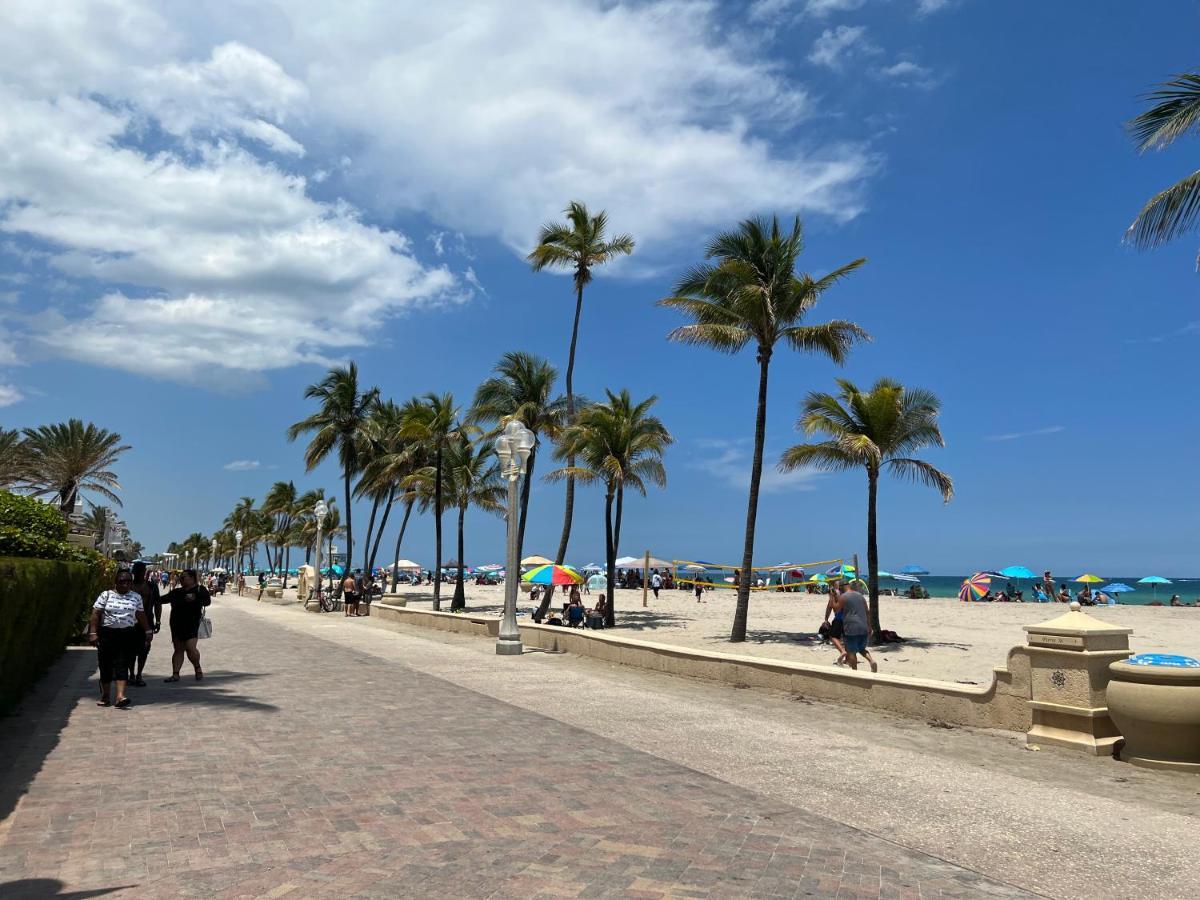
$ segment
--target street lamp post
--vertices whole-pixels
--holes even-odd
[[[241,546],[244,535],[243,531],[239,529],[234,533],[236,548],[235,554],[236,562],[235,566],[237,570],[236,575],[239,580],[242,574]]]
[[[320,594],[322,581],[321,570],[321,552],[323,521],[329,511],[323,499],[318,501],[313,510],[316,526],[316,547],[315,551],[316,563],[316,571],[315,590],[318,600],[318,608],[320,605]],[[313,596],[314,591],[310,591],[309,597]],[[306,607],[309,599],[305,598]]]
[[[215,559],[218,543],[217,539],[213,537],[210,547],[210,554],[208,566],[209,573],[211,573],[215,565]]]
[[[520,655],[523,651],[519,629],[516,622],[516,605],[518,585],[520,578],[517,543],[518,515],[517,484],[526,467],[527,460],[534,445],[535,435],[516,419],[510,420],[495,442],[495,449],[501,464],[502,473],[508,481],[507,526],[507,550],[504,612],[499,628],[496,652],[500,655]]]

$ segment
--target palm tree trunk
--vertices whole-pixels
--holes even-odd
[[[378,510],[382,497],[376,496],[373,501],[367,532],[363,550],[363,568],[365,573],[369,575],[370,571],[369,561],[371,545]]]
[[[575,401],[573,389],[573,375],[583,296],[583,284],[577,284],[577,299],[565,381],[567,394],[567,410],[568,424],[575,424]],[[562,564],[566,555],[572,526],[574,495],[574,476],[568,475],[566,485],[563,529],[555,559],[556,564]],[[572,454],[567,460],[568,467],[574,468],[575,458]]]
[[[373,572],[379,546],[387,524],[395,493],[395,484],[390,489],[384,509],[384,515],[375,536],[375,540],[368,561],[367,573],[370,574]]]
[[[613,493],[610,489],[606,494],[605,507],[606,555],[606,571],[607,575],[605,623],[606,627],[613,627],[615,623],[614,606],[616,561],[616,546],[612,519],[613,507]]]
[[[877,642],[881,630],[879,610],[878,565],[877,528],[877,503],[878,471],[869,470],[867,525],[867,554],[870,626],[872,639]]]
[[[518,526],[517,547],[517,559],[520,560],[523,556],[523,543],[526,525],[531,482],[532,483],[537,450],[536,442],[528,457],[526,471],[521,488],[520,503],[520,513]]]
[[[737,602],[730,642],[744,642],[746,638],[752,571],[756,518],[761,478],[765,436],[768,373],[770,358],[770,349],[759,347],[759,357],[760,373],[753,454],[749,493],[742,567],[739,573]]]
[[[396,565],[400,559],[399,555],[403,539],[408,522],[412,512],[413,502],[410,500],[406,502],[406,509],[397,539],[395,547],[395,554],[394,563],[392,568],[391,591],[395,593],[398,581],[398,569]]]
[[[353,547],[352,518],[350,480],[351,470],[348,464],[344,469],[344,491],[346,514],[346,551],[343,577],[338,580],[335,596],[340,597],[342,593],[342,584],[345,574],[349,571],[352,559]],[[333,563],[331,550],[330,565]]]
[[[442,561],[442,468],[443,464],[442,445],[440,440],[436,449],[435,460],[435,562],[433,607],[434,611],[440,611],[441,575]]]
[[[466,505],[460,505],[458,517],[457,546],[457,573],[456,584],[451,605],[451,611],[465,609],[464,566],[464,524],[466,509]]]
[[[284,549],[284,562],[282,567],[283,575],[283,588],[287,589],[288,572],[290,568],[290,554],[291,546],[289,542]]]
[[[623,518],[623,483],[619,483],[616,492],[615,513],[613,533],[614,557],[619,554],[620,541],[621,537],[621,529]]]

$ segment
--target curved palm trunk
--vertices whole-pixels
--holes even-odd
[[[457,545],[457,573],[455,589],[451,605],[451,611],[465,609],[464,568],[464,524],[466,509],[466,505],[460,505],[458,514]]]
[[[532,482],[537,450],[536,445],[531,451],[527,461],[526,471],[521,488],[520,503],[520,510],[517,541],[517,560],[523,558],[523,543],[526,525],[528,506],[530,494],[530,486]]]
[[[612,519],[613,507],[613,493],[610,489],[606,494],[605,505],[606,561],[607,584],[606,589],[607,601],[606,605],[605,622],[606,627],[613,627],[615,623],[614,605],[616,560],[616,546]]]
[[[568,424],[575,424],[575,402],[573,388],[573,374],[583,295],[583,285],[577,284],[577,297],[567,370],[565,379],[567,395]],[[572,526],[575,482],[573,476],[568,475],[566,485],[563,529],[555,559],[556,564],[562,564],[566,555]],[[573,468],[575,465],[575,458],[572,454],[567,460],[567,466]]]
[[[737,604],[730,642],[743,642],[746,638],[757,508],[759,496],[765,438],[766,408],[770,351],[759,348],[760,375],[756,417],[754,447],[750,483],[742,567],[739,574]]]
[[[335,596],[340,597],[342,593],[342,584],[345,575],[350,569],[352,560],[353,548],[352,514],[351,505],[350,477],[351,473],[349,465],[344,470],[344,491],[346,515],[346,542],[347,542],[343,577],[338,580]],[[331,549],[330,565],[334,564]]]
[[[381,496],[376,496],[373,501],[363,551],[363,568],[365,573],[370,574],[369,562],[372,539],[379,507],[382,501]]]
[[[433,608],[436,611],[440,611],[442,556],[442,475],[443,459],[441,442],[439,441],[436,452],[435,468],[435,559]]]
[[[368,565],[366,571],[369,574],[373,572],[380,543],[385,530],[393,503],[395,492],[395,484],[390,489],[384,509],[384,513],[377,532],[375,536],[374,544],[371,550],[368,560]]]
[[[397,566],[402,542],[409,519],[411,515],[413,504],[411,500],[406,503],[406,510],[401,525],[395,547],[395,555],[392,569],[391,588],[391,592],[395,593],[398,581],[398,570]]]
[[[869,470],[867,525],[867,552],[870,628],[873,642],[878,640],[881,629],[879,610],[878,566],[877,529],[877,504],[878,470]]]

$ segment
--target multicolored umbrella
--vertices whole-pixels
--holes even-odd
[[[979,600],[987,594],[990,589],[991,576],[984,573],[976,573],[963,581],[958,595],[960,600],[966,602],[973,602]]]
[[[529,571],[522,577],[522,581],[533,584],[550,585],[582,584],[583,579],[581,575],[571,568],[551,564],[539,566]]]

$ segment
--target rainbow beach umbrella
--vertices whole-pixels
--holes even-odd
[[[987,594],[990,589],[991,576],[985,573],[976,573],[963,581],[958,595],[960,600],[964,602],[971,602],[978,601]]]
[[[582,584],[583,578],[577,571],[567,567],[550,564],[538,566],[522,576],[522,581],[533,584],[548,585]]]

